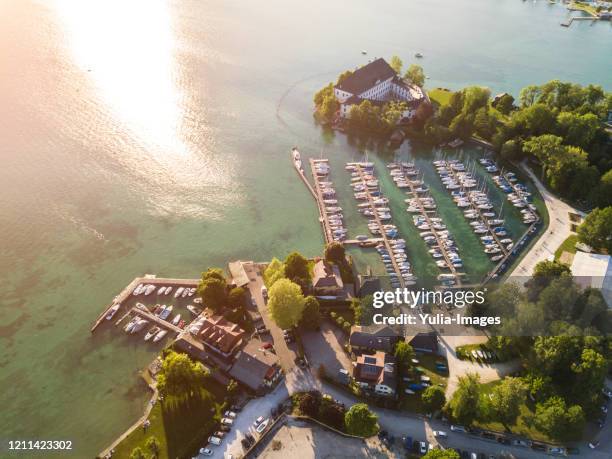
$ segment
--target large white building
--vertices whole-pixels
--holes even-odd
[[[570,269],[577,283],[583,287],[590,287],[600,289],[608,307],[612,308],[612,263],[610,255],[604,255],[588,253],[577,251],[575,255]]]
[[[340,115],[344,118],[349,118],[351,106],[359,104],[365,100],[369,100],[374,104],[381,105],[389,101],[405,101],[409,107],[403,112],[403,119],[410,119],[415,115],[417,107],[427,99],[421,88],[402,79],[383,58],[379,58],[356,70],[342,82],[334,87],[334,94],[340,105]]]

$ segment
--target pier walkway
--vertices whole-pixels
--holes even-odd
[[[470,202],[472,210],[475,210],[478,214],[481,221],[486,227],[489,233],[493,238],[500,249],[505,259],[509,252],[501,242],[501,240],[495,232],[492,227],[489,223],[487,218],[482,215],[482,211],[475,202],[473,198],[470,193],[471,190],[463,186],[463,184],[459,177],[458,173],[453,169],[452,165],[449,165],[448,169],[457,183],[459,184],[461,191],[465,193],[466,196]]]
[[[433,223],[429,214],[425,208],[419,195],[415,190],[415,185],[413,185],[412,180],[405,173],[404,167],[400,163],[400,169],[402,172],[402,177],[409,184],[410,193],[416,201],[423,217],[425,218],[429,227],[429,231],[433,234],[436,239],[436,247],[439,248],[444,258],[451,273],[455,276],[455,280],[457,284],[457,288],[461,286],[461,281],[460,276],[465,275],[465,273],[459,273],[453,264],[449,256],[446,247],[443,243],[438,231],[433,228]]]
[[[315,185],[313,192],[319,209],[319,220],[322,226],[324,235],[325,243],[328,244],[334,241],[330,223],[327,214],[324,203],[324,199],[315,167],[317,163],[327,163],[328,159],[321,159],[317,160],[310,158],[309,161]]]
[[[170,331],[180,334],[184,330],[155,315],[145,307],[134,306],[129,310],[127,314],[117,321],[115,325],[119,325],[126,316],[131,314],[136,315],[153,322],[158,325],[165,328]]]
[[[367,200],[373,212],[375,222],[377,223],[380,230],[382,241],[390,255],[394,253],[388,238],[384,229],[383,224],[379,217],[374,204],[374,199],[372,196],[368,187],[366,187],[365,191],[367,198]],[[400,284],[401,288],[406,288],[406,284],[398,264],[394,256],[391,256],[391,260],[394,271]],[[356,167],[362,182],[364,185],[366,181],[362,167],[360,163],[347,163]]]

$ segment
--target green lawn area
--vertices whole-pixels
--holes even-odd
[[[535,408],[533,403],[527,398],[527,402],[521,406],[520,411],[521,413],[515,425],[510,426],[510,431],[515,434],[525,436],[531,439],[555,443],[555,442],[546,435],[536,429],[529,421],[533,417]],[[486,423],[476,422],[474,426],[494,431],[503,432],[507,430],[500,422],[490,422]],[[501,380],[497,380],[489,383],[482,384],[480,385],[482,393],[486,395],[491,393],[494,387],[500,384]]]
[[[576,248],[575,246],[578,241],[578,235],[570,235],[559,247],[555,252],[555,260],[559,260],[563,252],[568,252],[574,254],[576,253]]]
[[[428,95],[431,100],[441,106],[446,105],[450,102],[450,99],[453,93],[453,92],[449,90],[445,90],[441,88],[436,88],[428,91]]]
[[[420,361],[410,369],[408,377],[412,379],[412,382],[406,382],[400,377],[398,388],[400,399],[400,405],[401,409],[413,412],[424,413],[426,412],[422,405],[421,396],[422,390],[413,395],[404,394],[404,389],[413,382],[418,382],[421,374],[430,377],[432,385],[438,385],[444,389],[446,388],[448,377],[448,372],[439,371],[436,367],[435,362],[447,364],[446,359],[438,356],[424,354],[420,354],[415,358]]]
[[[200,401],[178,408],[172,408],[165,406],[163,402],[156,403],[149,416],[150,425],[145,433],[142,428],[136,429],[117,446],[112,458],[123,459],[128,459],[134,448],[140,447],[148,458],[151,453],[145,446],[147,439],[152,436],[156,437],[161,446],[159,459],[168,459],[192,457],[198,449],[207,443],[207,437],[217,428],[220,417],[221,405],[212,402]],[[224,400],[216,397],[221,393],[226,393],[218,387],[208,388],[213,395],[213,400]]]
[[[575,1],[570,4],[569,7],[570,8],[578,10],[581,10],[590,14],[593,16],[597,16],[597,12],[596,8],[586,3],[578,2],[580,1]]]

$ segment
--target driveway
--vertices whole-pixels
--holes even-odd
[[[262,286],[264,286],[262,275],[258,266],[252,263],[244,262],[243,267],[249,278],[249,283],[247,287],[250,292],[251,297],[255,300],[259,312],[265,325],[269,330],[274,343],[274,347],[280,361],[281,366],[286,373],[290,372],[295,366],[295,360],[298,355],[296,351],[297,350],[296,343],[287,344],[284,339],[283,332],[270,317],[268,313],[268,308],[261,291]]]
[[[343,348],[346,338],[342,331],[325,321],[321,324],[320,331],[308,331],[301,334],[305,353],[313,372],[317,371],[320,365],[323,365],[329,375],[333,377],[338,374],[339,369],[345,369],[352,374],[352,364],[351,360],[345,352]]]
[[[569,213],[581,213],[561,200],[549,191],[545,187],[529,167],[525,166],[523,168],[535,184],[543,198],[549,215],[549,226],[530,250],[523,258],[517,267],[512,271],[511,276],[520,277],[530,276],[533,272],[535,266],[538,262],[554,257],[554,253],[561,244],[572,234]]]

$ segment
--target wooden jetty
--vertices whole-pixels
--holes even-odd
[[[461,180],[459,179],[458,174],[452,167],[452,165],[449,165],[448,169],[460,187],[460,190],[465,193],[471,205],[471,209],[477,212],[482,223],[486,226],[489,233],[493,238],[500,249],[503,255],[506,256],[509,252],[501,242],[501,240],[498,235],[494,231],[492,226],[488,223],[488,219],[482,215],[482,209],[478,208],[478,206],[470,194],[470,190],[464,187]]]
[[[100,325],[106,321],[105,319],[111,307],[116,304],[121,305],[117,313],[124,311],[128,311],[115,323],[118,323],[132,311],[127,304],[141,297],[141,296],[134,297],[132,294],[133,290],[140,284],[149,284],[154,285],[156,289],[163,286],[171,286],[175,290],[181,287],[197,287],[201,279],[156,278],[156,275],[148,274],[147,275],[133,279],[114,299],[111,304],[106,306],[103,313],[99,315],[90,330],[93,333]],[[142,295],[143,298],[156,298],[156,292],[149,296]],[[173,298],[171,296],[163,298]]]
[[[316,164],[322,162],[327,164],[328,159],[319,159],[317,160],[310,158],[309,161],[315,185],[314,190],[315,199],[317,203],[319,211],[319,220],[322,226],[324,235],[325,243],[328,244],[334,241],[330,223],[328,217],[325,207],[322,192],[316,172],[315,168]]]
[[[451,273],[454,275],[457,286],[461,286],[461,281],[460,276],[465,275],[465,273],[459,273],[453,264],[452,261],[448,255],[448,252],[442,241],[442,239],[438,233],[438,231],[434,229],[429,212],[425,209],[419,194],[415,191],[416,187],[412,184],[412,180],[405,174],[404,168],[400,163],[400,169],[402,172],[402,176],[409,186],[411,194],[418,204],[421,214],[426,220],[430,230],[436,239],[437,246],[441,251]]]
[[[383,224],[379,217],[374,204],[374,199],[372,196],[368,187],[366,187],[365,191],[370,208],[372,209],[375,222],[377,223],[381,233],[381,239],[389,254],[393,254],[393,250],[385,231],[383,228]],[[393,268],[401,287],[405,289],[406,284],[396,259],[392,255],[391,260]],[[367,182],[366,181],[362,167],[360,163],[349,163],[349,165],[355,166],[363,183]]]
[[[149,310],[145,307],[133,306],[127,314],[137,315],[143,318],[153,322],[158,325],[178,334],[184,330],[161,318],[156,316]]]

